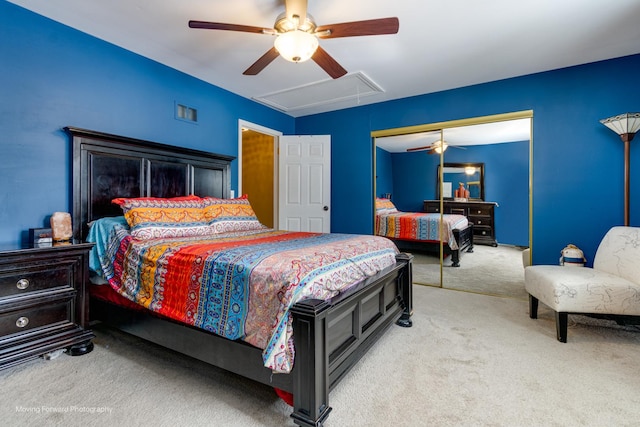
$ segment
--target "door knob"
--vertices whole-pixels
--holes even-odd
[[[324,211],[328,211],[329,210],[328,206],[324,206],[323,209]]]

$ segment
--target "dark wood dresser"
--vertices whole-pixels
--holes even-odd
[[[466,216],[470,222],[474,224],[473,232],[474,238],[474,244],[497,246],[498,245],[495,232],[495,212],[496,202],[492,202],[472,201],[464,202],[445,200],[443,203],[443,209],[445,214],[458,214]],[[440,213],[440,200],[424,200],[423,205],[424,212],[431,213]]]
[[[66,349],[68,354],[81,355],[90,352],[93,348],[92,339],[94,335],[88,328],[88,296],[84,289],[88,279],[88,266],[89,252],[93,244],[87,243],[64,243],[43,247],[20,248],[0,247],[0,369],[7,368],[30,359],[54,354],[59,350]]]

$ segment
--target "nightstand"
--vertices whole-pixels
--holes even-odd
[[[0,248],[0,369],[7,368],[28,360],[66,349],[68,354],[79,355],[89,353],[93,348],[92,339],[95,335],[88,329],[88,297],[85,288],[88,278],[88,259],[93,243],[56,243],[50,246],[19,248]]]

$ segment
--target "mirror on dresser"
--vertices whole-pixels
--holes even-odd
[[[522,248],[530,247],[531,224],[530,211],[531,170],[530,166],[532,111],[512,113],[373,132],[375,152],[375,194],[379,196],[385,193],[389,194],[400,210],[416,212],[438,212],[452,212],[465,215],[474,225],[474,252],[460,255],[460,267],[451,267],[451,257],[441,253],[439,262],[437,253],[429,255],[412,246],[407,250],[417,256],[417,261],[414,265],[414,278],[417,283],[481,293],[514,296],[492,286],[496,277],[507,276],[506,270],[513,270],[517,276],[523,274]],[[470,163],[475,164],[478,179],[460,180],[450,173],[460,173],[456,168]],[[426,150],[409,150],[408,142],[422,148],[438,140],[444,141],[448,145],[442,153],[430,153]],[[486,254],[492,250],[500,251],[510,248],[519,255],[517,259],[503,260],[501,255]],[[455,191],[461,181],[469,191],[468,198],[455,199]],[[451,182],[450,193],[437,182],[442,167],[442,182]],[[518,127],[521,132],[512,138],[504,135],[510,134],[507,129]],[[481,143],[473,142],[481,133],[484,138]],[[481,258],[487,258],[490,262],[476,264]],[[389,148],[393,139],[399,147]]]
[[[478,163],[469,162],[465,163],[444,163],[442,166],[442,186],[440,180],[441,173],[439,164],[436,175],[436,198],[440,199],[440,188],[443,187],[443,199],[451,199],[456,197],[456,189],[460,190],[460,187],[469,192],[468,199],[475,201],[484,201],[484,163]],[[466,198],[463,194],[460,198]]]

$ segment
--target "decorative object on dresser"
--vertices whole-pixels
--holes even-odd
[[[54,212],[51,217],[50,220],[53,241],[59,242],[68,241],[73,237],[71,215],[66,212]]]
[[[92,339],[94,335],[88,328],[88,297],[85,293],[85,284],[88,279],[88,254],[93,245],[88,243],[70,243],[60,244],[52,244],[48,247],[4,248],[0,249],[0,369],[7,368],[28,360],[42,356],[57,355],[60,350],[65,350],[72,355],[81,355],[90,352],[93,348]]]
[[[51,245],[53,241],[52,236],[52,228],[29,228],[29,245],[34,246]]]
[[[444,214],[458,214],[467,216],[469,223],[473,223],[473,240],[474,244],[490,245],[494,247],[498,245],[496,238],[495,221],[495,208],[499,205],[495,202],[487,202],[475,201],[461,202],[444,200],[443,203]],[[428,213],[440,213],[440,200],[424,200],[423,205],[423,210]]]

